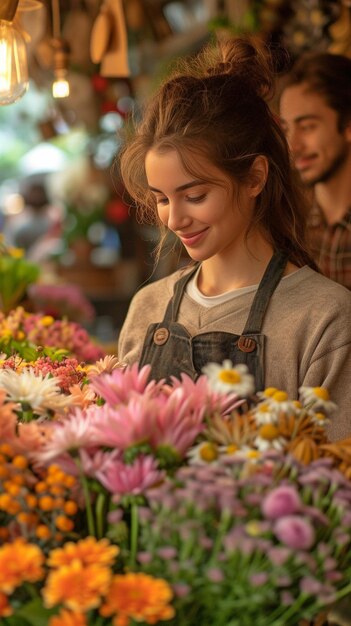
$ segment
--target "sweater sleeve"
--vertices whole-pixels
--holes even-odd
[[[118,357],[120,361],[128,365],[139,361],[141,356],[145,336],[148,328],[151,323],[158,323],[163,319],[168,302],[172,295],[175,278],[173,274],[172,276],[155,282],[148,285],[139,290],[132,299],[129,308],[127,315],[119,335],[118,344]]]

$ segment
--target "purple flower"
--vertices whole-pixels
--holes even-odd
[[[189,594],[191,590],[189,586],[185,583],[179,582],[180,583],[176,583],[172,586],[175,596],[181,598],[188,595]]]
[[[283,486],[278,487],[269,493],[264,499],[262,505],[262,510],[265,517],[273,519],[279,518],[283,516],[288,516],[298,512],[301,508],[301,501],[297,490],[291,486]]]
[[[175,548],[171,546],[165,546],[158,549],[158,554],[162,559],[169,560],[174,558],[177,556],[177,552]]]
[[[314,578],[306,576],[307,577],[302,578],[300,582],[300,589],[302,593],[305,593],[311,595],[316,595],[320,593],[323,587],[322,583]]]
[[[308,550],[313,545],[315,538],[314,530],[310,522],[302,517],[294,515],[288,515],[290,516],[281,517],[275,524],[273,529],[276,536],[281,542],[291,548],[301,550]]]
[[[281,604],[284,606],[291,606],[294,602],[295,600],[292,594],[288,591],[283,591],[281,594]]]
[[[137,557],[138,561],[142,564],[149,564],[152,560],[152,554],[146,551],[140,551],[137,555]]]
[[[268,574],[265,572],[260,572],[258,573],[252,574],[250,577],[250,582],[253,586],[258,587],[259,587],[267,582],[268,578]]]
[[[209,569],[208,568],[207,575],[208,579],[212,582],[215,583],[219,583],[223,581],[224,579],[224,575],[222,571],[218,568],[213,567]]]
[[[288,559],[291,555],[291,552],[289,548],[283,547],[277,547],[270,548],[267,554],[273,564],[279,566],[284,564]]]

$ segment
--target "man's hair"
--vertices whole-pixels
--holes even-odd
[[[339,130],[342,131],[351,119],[351,59],[345,56],[331,53],[306,53],[298,59],[284,80],[284,88],[295,85],[306,83],[310,91],[322,95],[325,99],[328,105],[338,113]]]

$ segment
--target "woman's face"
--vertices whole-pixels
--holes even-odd
[[[241,246],[245,238],[246,232],[250,223],[256,198],[251,197],[248,186],[244,184],[234,184],[229,177],[203,157],[196,156],[196,170],[204,173],[204,177],[191,175],[186,171],[176,150],[160,152],[152,148],[146,155],[145,168],[149,189],[154,194],[160,221],[180,239],[192,260],[202,261],[218,255],[225,257],[237,246]]]

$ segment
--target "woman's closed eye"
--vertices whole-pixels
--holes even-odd
[[[189,195],[185,196],[185,200],[188,202],[196,204],[199,203],[203,202],[206,198],[207,197],[207,193],[203,193],[203,194],[192,196]],[[169,204],[169,200],[167,197],[163,196],[161,197],[156,197],[156,201],[157,205],[165,206],[165,205]]]
[[[187,195],[186,200],[192,203],[200,203],[206,199],[207,195],[207,193],[203,193],[203,194],[195,196],[188,196]]]
[[[156,197],[156,201],[157,205],[165,205],[169,203],[169,201],[167,197]]]

